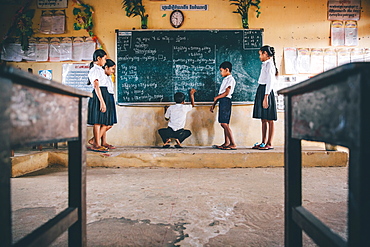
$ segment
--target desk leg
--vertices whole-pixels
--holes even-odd
[[[72,141],[68,142],[69,163],[68,167],[69,181],[69,207],[77,207],[79,210],[79,220],[69,228],[68,235],[68,242],[70,247],[87,246],[86,229],[86,144],[86,133],[87,111],[87,98],[81,98],[80,101],[79,136],[80,138],[76,141]]]
[[[301,147],[301,140],[296,139],[292,138],[292,122],[290,98],[285,96],[285,144],[284,159],[285,167],[284,165],[285,177],[285,224],[285,247],[302,247],[302,231],[300,227],[294,222],[292,215],[292,208],[299,206],[301,206],[302,200],[302,190]]]
[[[0,245],[6,247],[11,246],[12,242],[12,222],[11,193],[11,161],[10,157],[11,151],[11,145],[10,141],[11,135],[10,112],[12,89],[12,83],[7,79],[1,77],[0,84],[0,134],[1,138],[0,147],[0,230]]]

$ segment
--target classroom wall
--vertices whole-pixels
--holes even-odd
[[[286,1],[264,0],[261,4],[261,14],[259,18],[255,17],[254,9],[250,10],[250,28],[264,28],[264,44],[275,46],[277,55],[276,59],[280,73],[284,74],[283,53],[283,47],[298,47],[323,48],[330,47],[330,23],[327,19],[327,0],[308,0]],[[209,11],[184,11],[185,21],[181,29],[241,29],[241,20],[239,15],[231,12],[236,8],[230,5],[229,0],[174,0],[160,1],[142,0],[149,15],[148,29],[173,29],[169,22],[170,11],[160,11],[160,4],[209,4]],[[108,140],[111,144],[119,146],[144,146],[161,145],[161,140],[156,130],[167,125],[163,117],[164,111],[163,107],[143,107],[117,106],[118,122],[108,133]],[[96,0],[84,0],[83,3],[93,6],[94,10],[94,32],[107,52],[109,57],[115,59],[115,29],[140,29],[140,17],[127,18],[119,0],[102,1]],[[217,114],[209,113],[209,106],[197,106],[188,116],[186,127],[194,133],[183,145],[199,146],[223,143],[223,132],[217,121]],[[233,106],[231,125],[238,146],[250,146],[261,140],[260,133],[260,121],[251,118],[253,106],[249,105]],[[359,48],[370,48],[370,1],[362,0],[361,19],[358,23]],[[25,70],[32,67],[35,72],[42,69],[53,69],[53,80],[61,82],[62,63],[38,62],[22,62],[20,63],[7,63]],[[1,38],[9,26],[9,22],[19,6],[15,5],[0,5],[0,32]],[[54,35],[59,37],[66,36],[88,36],[85,30],[74,31],[72,10],[76,5],[69,1],[67,11],[67,32],[63,35]],[[274,145],[281,146],[284,142],[284,120],[283,112],[279,112],[276,124],[276,131]],[[31,7],[37,9],[33,20],[35,31],[38,27],[41,13],[41,9],[35,8],[38,1],[34,0]],[[53,35],[35,34],[39,37],[52,37]],[[87,135],[91,136],[90,128]]]

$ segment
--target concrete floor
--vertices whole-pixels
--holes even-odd
[[[198,168],[186,169],[156,167],[158,168],[87,168],[87,232],[88,246],[284,246],[284,171],[282,167],[268,168],[239,168],[217,169]],[[12,178],[13,226],[14,239],[17,240],[61,211],[67,206],[67,172],[65,167],[51,167],[22,177]],[[346,239],[347,183],[347,167],[303,167],[303,205]],[[67,246],[67,233],[54,242],[52,246]],[[304,236],[304,246],[317,246],[309,239]]]

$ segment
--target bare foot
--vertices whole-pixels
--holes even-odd
[[[94,145],[94,137],[92,137],[92,138],[88,140],[88,144],[93,145]]]

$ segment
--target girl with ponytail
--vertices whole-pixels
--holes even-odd
[[[88,119],[87,123],[90,125],[93,125],[93,131],[94,137],[92,141],[90,139],[89,143],[92,144],[91,150],[98,152],[106,152],[109,150],[102,146],[100,142],[101,138],[105,133],[109,125],[113,125],[111,120],[109,114],[107,114],[107,106],[106,104],[109,97],[108,88],[108,82],[107,77],[103,68],[102,68],[106,63],[106,57],[107,55],[105,51],[100,49],[94,51],[93,57],[93,61],[91,64],[89,72],[88,77],[89,82],[93,84],[94,88],[92,94],[93,92],[93,98],[89,99],[88,108]]]
[[[258,82],[259,86],[258,86],[255,98],[253,112],[253,118],[261,119],[262,127],[262,140],[260,144],[256,143],[252,148],[255,149],[266,150],[273,149],[272,143],[274,134],[274,123],[277,119],[276,101],[274,93],[272,89],[275,82],[278,74],[278,70],[276,66],[275,57],[275,48],[270,46],[266,45],[261,47],[259,51],[259,57],[262,63],[261,71]]]

